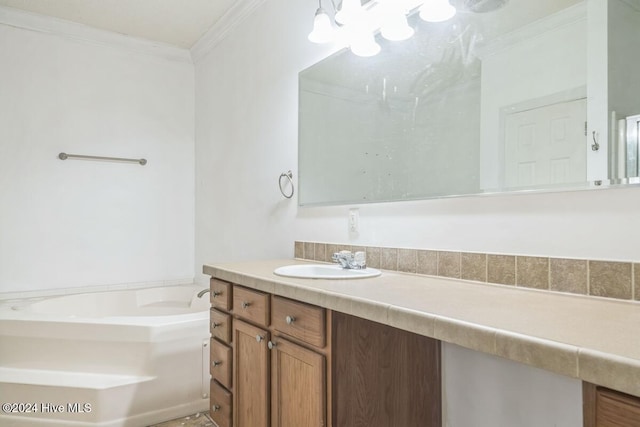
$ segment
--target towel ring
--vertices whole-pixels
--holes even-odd
[[[294,187],[293,178],[292,180],[293,175],[291,170],[289,170],[289,171],[285,173],[281,173],[279,177],[279,188],[281,193],[285,198],[289,199],[293,197],[294,193]],[[283,184],[282,183],[283,178],[287,178],[291,186],[291,190],[290,194],[286,194],[283,188]]]

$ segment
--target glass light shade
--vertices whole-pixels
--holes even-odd
[[[385,19],[381,28],[381,34],[385,39],[393,41],[399,41],[409,39],[414,33],[414,29],[410,26],[408,24],[406,15],[399,11],[392,11]]]
[[[443,22],[455,16],[456,10],[449,2],[449,0],[426,0],[424,4],[421,6],[419,15],[421,19],[430,22]]]
[[[327,13],[322,8],[318,8],[315,15],[313,29],[308,36],[309,40],[314,43],[327,43],[332,41],[334,37],[334,30],[331,23],[330,19]]]
[[[361,0],[343,0],[339,11],[336,13],[335,18],[336,22],[343,24],[348,24],[353,22],[359,18],[363,11],[362,12]]]
[[[352,39],[350,48],[353,53],[358,56],[367,57],[374,56],[380,52],[381,48],[379,44],[375,40],[374,35],[370,32],[366,32],[362,31],[355,34],[353,34],[353,39]]]

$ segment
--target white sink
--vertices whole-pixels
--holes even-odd
[[[356,269],[345,269],[338,265],[324,264],[302,264],[300,265],[291,265],[280,267],[274,270],[274,274],[287,277],[324,279],[348,279],[367,278],[379,276],[382,273],[378,270],[373,268],[368,268],[360,270]]]

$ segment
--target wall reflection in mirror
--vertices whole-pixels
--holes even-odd
[[[640,0],[451,0],[459,11],[453,19],[443,23],[427,23],[412,15],[409,21],[415,29],[414,37],[398,43],[378,38],[382,49],[376,57],[361,58],[344,49],[299,73],[299,204],[304,205],[358,203],[405,200],[511,191],[571,189],[638,181],[638,126],[640,122],[640,82],[635,71],[640,67]]]

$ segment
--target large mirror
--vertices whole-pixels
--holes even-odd
[[[510,191],[570,189],[633,181],[638,175],[638,126],[640,110],[640,0],[452,0],[459,10],[454,19],[436,24],[409,17],[416,34],[404,42],[389,42],[379,37],[381,51],[377,56],[363,58],[343,49],[299,74],[299,204],[304,205],[340,204],[406,200]]]

